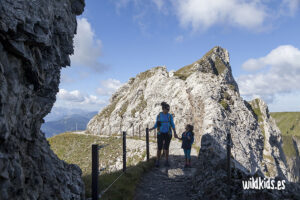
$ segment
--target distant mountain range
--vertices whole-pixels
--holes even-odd
[[[55,121],[64,118],[62,117],[70,116],[76,114],[83,115],[81,116],[86,116],[87,114],[97,112],[95,111],[87,111],[83,109],[76,108],[72,108],[58,107],[53,107],[51,111],[44,119],[47,122],[51,121]]]
[[[82,112],[79,114],[68,114],[63,116],[59,113],[48,118],[52,119],[54,120],[49,120],[45,119],[46,123],[42,124],[41,130],[45,133],[47,139],[48,138],[58,134],[68,131],[85,130],[87,125],[87,124],[91,118],[97,114],[98,112],[94,111],[96,112]]]

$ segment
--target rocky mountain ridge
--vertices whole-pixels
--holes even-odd
[[[256,100],[249,103],[243,100],[239,93],[238,85],[233,78],[229,61],[229,55],[228,51],[220,47],[215,47],[207,53],[201,59],[174,72],[168,72],[165,67],[156,67],[141,73],[134,78],[132,78],[115,93],[111,98],[111,103],[89,122],[87,129],[88,133],[102,135],[119,134],[123,130],[134,129],[128,133],[133,135],[139,129],[143,135],[145,128],[153,126],[155,120],[157,115],[161,110],[160,102],[164,101],[168,102],[171,107],[170,112],[173,114],[178,133],[181,133],[184,129],[185,124],[190,123],[195,125],[195,144],[201,148],[212,149],[220,156],[225,158],[226,140],[227,131],[231,133],[233,142],[232,153],[236,161],[236,165],[242,170],[248,173],[262,172],[267,176],[279,176],[287,178],[288,174],[282,153],[280,132],[271,117],[269,116],[266,104],[261,100]]]

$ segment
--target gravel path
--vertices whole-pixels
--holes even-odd
[[[192,198],[189,194],[191,187],[190,181],[193,176],[196,172],[197,160],[197,154],[196,150],[192,149],[191,156],[192,154],[192,168],[184,169],[184,156],[183,151],[181,148],[181,142],[177,141],[173,139],[170,145],[170,155],[169,160],[171,167],[164,167],[164,157],[161,161],[160,167],[152,169],[152,170],[144,175],[141,181],[136,190],[135,200],[148,200],[152,199],[163,200],[183,200]]]

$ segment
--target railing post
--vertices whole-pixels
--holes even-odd
[[[140,128],[140,123],[139,126],[139,139],[141,139]]]
[[[132,127],[133,127],[133,138],[134,136],[134,123]]]
[[[147,126],[146,131],[146,149],[147,157],[147,161],[149,161],[149,129]]]
[[[93,144],[92,147],[92,200],[98,200],[98,180],[99,170],[98,172],[99,165],[98,150],[98,146],[97,144]]]
[[[230,168],[231,160],[231,134],[229,131],[227,134],[227,173],[228,189],[228,199],[232,198],[231,197],[231,188],[230,190],[231,182],[231,166]]]
[[[127,171],[126,170],[126,133],[127,132],[123,131],[123,172]]]

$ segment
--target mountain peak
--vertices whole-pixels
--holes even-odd
[[[232,80],[231,68],[229,63],[230,59],[229,58],[229,54],[227,50],[219,46],[216,46],[209,51],[200,59],[192,63],[181,68],[174,73],[174,75],[184,80],[186,80],[189,76],[195,72],[197,72],[210,73],[219,76],[217,75],[222,75],[229,80]]]
[[[221,59],[224,63],[229,64],[230,59],[229,58],[229,54],[227,50],[226,49],[219,46],[216,46],[213,48],[204,55],[204,57],[213,59],[213,60],[217,57]]]

